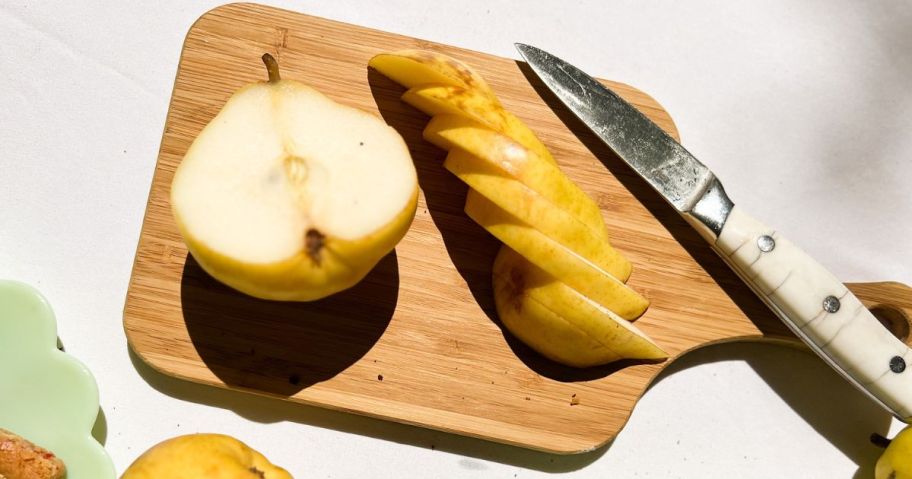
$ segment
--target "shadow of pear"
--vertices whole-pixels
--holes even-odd
[[[397,303],[399,286],[398,261],[394,250],[383,258],[364,279],[352,288],[320,300],[309,302],[282,302],[257,299],[229,288],[209,276],[188,253],[181,281],[181,297],[183,314],[189,336],[201,359],[214,374],[227,385],[287,397],[309,386],[332,378],[362,358],[380,338],[391,320]]]

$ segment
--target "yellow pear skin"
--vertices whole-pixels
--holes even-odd
[[[271,463],[261,454],[233,437],[217,434],[195,434],[172,438],[152,447],[133,462],[122,475],[120,479],[294,479],[287,471]]]
[[[503,210],[480,195],[467,196],[465,208],[467,215],[506,245],[556,278],[612,311],[618,316],[626,320],[636,319],[644,313],[649,304],[647,300],[613,276],[592,262],[556,242],[539,231]]]
[[[553,164],[556,163],[548,149],[523,122],[514,115],[495,104],[490,97],[473,90],[452,86],[430,85],[420,85],[406,91],[402,97],[403,101],[431,116],[452,115],[459,116],[473,120],[496,132],[501,133],[524,146],[543,159]]]
[[[464,101],[460,96],[448,97],[430,87],[408,90],[403,96],[403,100],[431,115],[432,119],[423,132],[425,139],[443,149],[459,148],[482,159],[497,163],[510,161],[502,166],[511,168],[510,173],[547,197],[559,200],[564,208],[576,215],[603,239],[609,239],[598,205],[575,184],[560,171],[549,151],[519,119],[499,107],[483,108],[485,99],[476,97],[474,101]],[[516,145],[527,148],[529,153],[522,155],[523,150]],[[456,104],[447,104],[444,100],[451,100]]]
[[[589,260],[617,279],[625,282],[631,274],[632,267],[629,262],[592,229],[578,218],[560,207],[558,203],[553,202],[544,198],[534,190],[514,179],[507,177],[487,163],[478,162],[476,158],[460,150],[450,150],[444,164],[445,168],[459,178],[472,189],[466,203],[478,200],[474,196],[480,195],[506,212],[528,225],[533,225],[543,234],[553,239],[577,254]],[[530,260],[536,263],[549,260],[540,256],[546,252],[542,251]]]
[[[480,134],[479,126],[497,132],[527,148],[532,152],[530,164],[539,160],[555,166],[551,168],[543,167],[536,168],[534,164],[517,170],[526,178],[533,182],[537,177],[547,183],[538,182],[537,186],[545,192],[558,188],[554,195],[563,195],[561,202],[566,209],[579,214],[582,221],[586,222],[595,234],[603,239],[608,239],[599,207],[591,198],[570,181],[560,182],[567,178],[562,174],[555,174],[556,163],[550,152],[526,125],[513,114],[503,109],[495,100],[477,90],[445,85],[418,85],[405,92],[402,97],[405,102],[434,118],[425,131],[425,138],[447,150],[455,144],[464,144],[470,141],[468,137]],[[480,142],[494,157],[507,151],[505,146],[494,141],[489,136]],[[480,124],[467,123],[466,119]],[[461,127],[467,130],[458,131]]]
[[[894,437],[878,460],[875,466],[875,479],[912,479],[912,427],[907,427]]]
[[[463,64],[448,56],[431,51],[410,49],[389,53],[379,54],[370,59],[369,66],[399,84],[409,88],[421,85],[434,85],[453,86],[474,91],[489,98],[492,103],[500,108],[500,103],[486,81],[475,71]]]
[[[348,241],[338,238],[324,237],[320,263],[316,263],[310,253],[305,248],[283,261],[261,264],[240,261],[210,248],[205,242],[198,239],[178,221],[178,225],[189,251],[198,263],[209,275],[232,288],[257,298],[281,301],[311,301],[321,299],[354,286],[369,273],[379,260],[393,249],[407,232],[413,220],[417,206],[418,192],[417,187],[405,209],[386,226],[358,241]]]

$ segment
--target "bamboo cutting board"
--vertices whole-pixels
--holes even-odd
[[[542,359],[502,329],[494,311],[489,271],[499,244],[461,212],[467,188],[441,166],[445,154],[420,139],[427,117],[398,100],[404,89],[367,68],[367,60],[376,53],[406,48],[434,49],[468,62],[486,78],[506,106],[536,131],[568,174],[601,205],[615,246],[636,265],[629,284],[651,300],[651,309],[636,323],[674,357],[701,345],[738,338],[793,338],[685,222],[563,109],[552,110],[515,61],[257,5],[233,4],[212,10],[195,22],[185,41],[125,306],[124,325],[131,347],[145,361],[163,373],[214,386],[242,390],[547,451],[566,453],[587,451],[606,443],[622,428],[639,396],[665,365],[624,362],[587,370],[572,370]],[[195,136],[240,85],[266,77],[259,56],[268,51],[278,59],[284,76],[306,82],[342,103],[377,113],[402,134],[412,151],[422,190],[416,218],[406,238],[360,284],[350,290],[314,303],[281,303],[256,300],[224,287],[206,275],[188,254],[170,215],[169,188],[175,168]],[[671,133],[677,135],[669,115],[649,96],[622,84],[605,82]],[[862,291],[873,302],[908,294],[900,285],[877,284]]]

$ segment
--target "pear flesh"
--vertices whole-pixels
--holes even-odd
[[[175,173],[170,198],[175,219],[196,260],[213,276],[232,287],[261,298],[303,300],[316,299],[349,287],[362,278],[403,237],[414,215],[417,198],[417,176],[407,147],[399,134],[374,115],[335,102],[314,89],[297,81],[280,79],[272,57],[263,56],[270,70],[270,81],[247,85],[236,92],[193,142]]]

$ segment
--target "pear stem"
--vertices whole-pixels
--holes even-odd
[[[268,80],[271,84],[277,82],[281,80],[279,68],[278,63],[272,55],[268,53],[264,53],[261,58],[266,67],[268,75]]]
[[[879,447],[885,448],[889,446],[892,441],[889,439],[877,433],[872,433],[870,437],[870,442]]]

